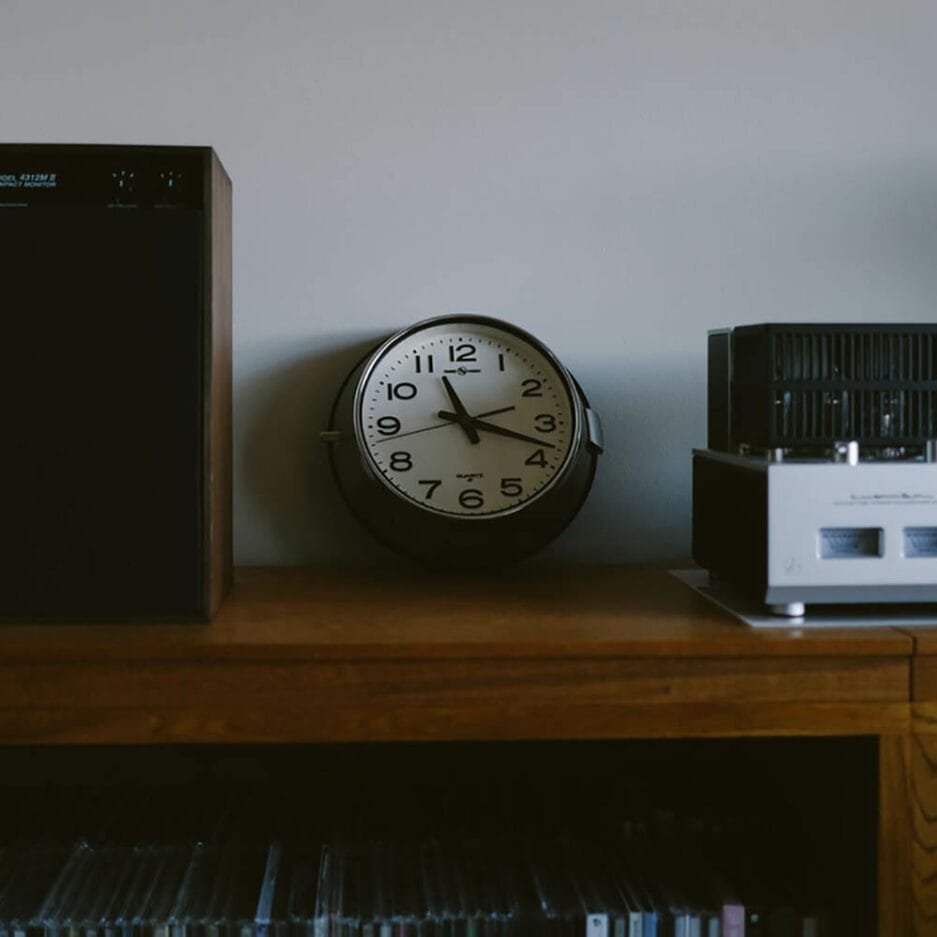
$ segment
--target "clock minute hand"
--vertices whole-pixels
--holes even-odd
[[[479,438],[477,429],[472,425],[467,411],[448,378],[443,375],[442,382],[455,410],[454,418],[454,422],[458,422],[461,427],[464,431],[472,444],[479,444]]]
[[[467,423],[476,429],[491,433],[532,443],[547,448],[557,448],[552,444],[547,442],[474,417],[468,416]],[[437,417],[452,422],[462,423],[463,419],[458,414],[447,411],[438,411]]]

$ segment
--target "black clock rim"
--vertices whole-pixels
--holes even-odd
[[[455,313],[425,319],[400,329],[381,342],[357,364],[355,370],[362,369],[357,378],[352,404],[354,436],[365,464],[379,482],[398,499],[428,514],[461,522],[481,522],[507,518],[523,512],[553,490],[573,471],[579,452],[585,441],[585,411],[588,405],[576,380],[559,359],[543,342],[521,327],[495,317],[478,314],[459,314]],[[363,389],[371,372],[390,349],[415,332],[447,323],[467,323],[484,325],[513,334],[529,344],[548,361],[560,378],[569,402],[574,425],[569,444],[562,464],[544,487],[523,502],[502,511],[476,515],[442,511],[428,506],[410,497],[388,481],[374,461],[364,437],[361,416]]]
[[[490,528],[460,523],[457,515],[446,516],[424,512],[415,518],[408,514],[410,502],[401,498],[394,498],[388,515],[388,502],[371,500],[373,494],[359,498],[348,486],[349,479],[336,470],[335,451],[330,449],[330,458],[336,482],[344,501],[361,526],[378,542],[397,555],[426,568],[473,576],[501,569],[507,564],[518,563],[541,551],[561,533],[579,513],[591,490],[597,467],[598,451],[587,445],[578,454],[569,477],[570,482],[578,477],[578,482],[572,489],[576,496],[564,502],[564,489],[551,489],[551,498],[560,498],[561,509],[543,514],[538,510],[532,525],[527,515],[493,516]],[[375,509],[384,519],[395,518],[389,524],[375,522]],[[409,537],[401,537],[401,531],[408,531]],[[484,542],[474,539],[485,534]],[[469,542],[464,539],[470,533],[473,539]],[[418,520],[415,532],[411,523]]]

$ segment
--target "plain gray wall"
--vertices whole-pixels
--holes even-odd
[[[509,319],[540,336],[577,375],[604,420],[608,446],[589,502],[568,530],[537,561],[601,562],[682,559],[689,552],[690,448],[705,441],[705,332],[712,327],[762,321],[925,321],[933,318],[937,281],[937,5],[929,0],[579,0],[462,0],[225,0],[140,2],[136,0],[0,0],[0,139],[10,142],[84,142],[213,145],[235,186],[235,555],[238,563],[382,563],[384,555],[354,524],[336,494],[317,432],[324,426],[338,382],[369,343],[408,323],[437,314],[471,310]]]

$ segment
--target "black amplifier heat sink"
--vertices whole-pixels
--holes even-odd
[[[709,340],[709,448],[735,452],[741,449],[805,449],[827,447],[837,441],[856,440],[863,446],[893,449],[922,446],[927,440],[937,438],[937,325],[838,325],[764,324],[711,333]]]

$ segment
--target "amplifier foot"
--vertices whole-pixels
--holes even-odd
[[[796,618],[802,618],[805,614],[805,604],[802,602],[789,602],[791,603],[772,604],[768,606],[770,612],[775,615]]]

